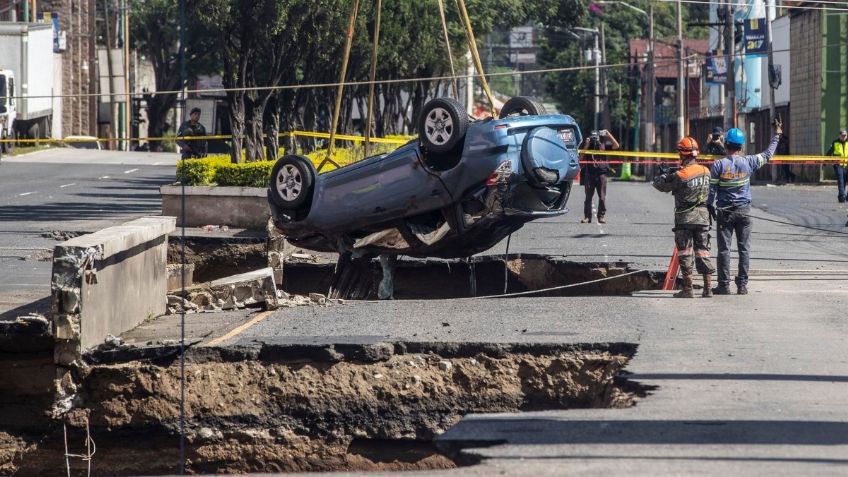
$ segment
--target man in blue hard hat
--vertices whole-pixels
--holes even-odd
[[[767,163],[775,153],[782,131],[782,122],[777,117],[772,123],[775,133],[768,148],[759,154],[742,156],[742,152],[745,142],[744,132],[736,128],[730,129],[725,137],[725,146],[728,155],[714,162],[710,168],[710,192],[707,203],[710,214],[716,219],[718,232],[718,286],[712,290],[715,295],[730,295],[730,251],[732,235],[736,234],[739,259],[738,270],[735,280],[737,287],[737,294],[744,295],[748,293],[747,288],[749,264],[751,223],[750,210],[751,198],[750,181],[754,172]]]

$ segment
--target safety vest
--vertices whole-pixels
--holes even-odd
[[[837,140],[833,144],[833,156],[841,157],[840,166],[848,166],[848,147],[846,147],[846,143],[841,142]]]

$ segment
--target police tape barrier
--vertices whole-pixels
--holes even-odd
[[[584,150],[579,153],[619,158],[601,161],[605,164],[616,165],[642,164],[649,165],[676,164],[680,159],[678,153],[671,153],[615,150],[611,151]],[[186,141],[232,139],[232,135],[209,135],[203,136],[123,138],[91,138],[77,137],[61,139],[0,139],[0,143],[46,144],[59,143],[75,143],[141,141],[153,142],[158,141]],[[832,156],[792,155],[776,155],[771,158],[770,163],[811,165],[834,164],[844,163],[844,158]],[[291,136],[325,139],[330,139],[330,133],[323,132],[293,131],[278,134],[278,139]],[[371,143],[403,145],[415,139],[413,136],[406,138],[368,138]],[[357,142],[365,142],[365,136],[335,134],[335,139]],[[726,156],[700,155],[697,162],[708,163]],[[580,164],[588,164],[594,162],[580,159]],[[665,160],[642,160],[644,159],[667,159]]]
[[[39,144],[72,143],[113,142],[124,142],[128,141],[147,142],[174,141],[219,140],[232,139],[233,135],[207,135],[207,136],[153,137],[121,138],[114,138],[74,137],[62,139],[47,138],[43,139],[0,139],[0,143]],[[329,139],[330,134],[322,132],[294,131],[277,134],[279,139],[290,136]],[[380,138],[370,137],[369,142],[374,143],[403,145],[415,138]],[[365,142],[364,136],[335,134],[335,139],[357,142]],[[267,134],[262,136],[267,139]]]

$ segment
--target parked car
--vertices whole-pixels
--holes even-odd
[[[578,171],[578,147],[582,139],[579,127],[569,115],[545,114],[543,106],[528,97],[514,97],[505,104],[498,119],[471,121],[461,105],[452,99],[436,98],[426,104],[419,119],[420,137],[389,153],[371,157],[345,167],[319,175],[310,161],[302,156],[287,155],[279,159],[273,168],[268,194],[274,223],[292,244],[311,250],[371,255],[386,254],[451,258],[468,256],[487,250],[529,221],[564,214],[574,178]]]

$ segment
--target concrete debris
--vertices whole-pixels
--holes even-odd
[[[223,308],[243,308],[247,306],[263,303],[267,309],[276,309],[279,305],[276,290],[276,284],[274,278],[274,271],[271,267],[266,268],[213,281],[209,285],[209,292],[217,299],[224,302]]]
[[[53,251],[48,249],[38,250],[32,253],[21,258],[21,260],[28,261],[42,261],[40,262],[52,261],[53,255]]]
[[[290,258],[297,260],[315,262],[317,261],[317,257],[313,255],[304,253],[293,253]]]
[[[446,372],[451,370],[453,365],[450,361],[445,360],[441,360],[440,362],[439,360],[438,366],[441,371],[446,371]]]
[[[353,247],[355,249],[365,247],[370,245],[392,249],[402,249],[409,248],[409,245],[403,237],[400,231],[396,228],[392,228],[376,232],[359,239],[354,242]]]
[[[169,292],[179,290],[181,290],[183,286],[183,269],[182,265],[178,263],[179,264],[167,264],[167,271],[168,275],[167,282],[167,288]],[[193,285],[195,266],[192,262],[185,264],[185,286],[189,287]]]
[[[119,337],[117,337],[111,334],[107,334],[107,336],[104,342],[106,347],[110,348],[114,348],[122,346],[123,340]]]
[[[310,293],[309,296],[309,300],[314,303],[318,305],[324,305],[327,303],[327,299],[325,295],[317,293]]]
[[[212,224],[208,225],[200,226],[199,228],[207,232],[221,231],[225,232],[229,231],[229,227],[226,225],[210,225]]]
[[[64,231],[54,230],[55,231],[43,232],[40,237],[53,239],[57,241],[66,241],[84,234],[83,232]]]

